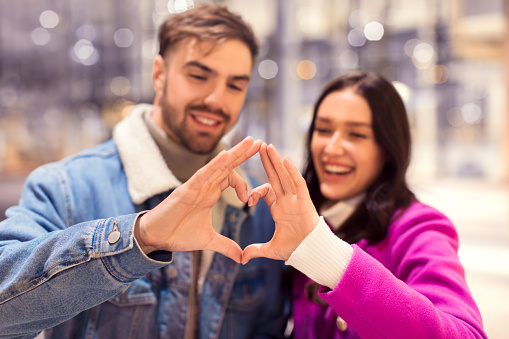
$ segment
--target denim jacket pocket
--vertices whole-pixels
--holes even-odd
[[[149,282],[143,279],[139,279],[130,285],[130,287],[122,293],[95,307],[87,311],[82,312],[72,319],[53,328],[45,330],[45,338],[74,338],[78,339],[93,338],[99,339],[122,338],[128,339],[143,338],[153,338],[158,336],[156,318],[156,310],[157,306],[155,293],[151,290],[151,286]]]
[[[228,309],[231,310],[245,312],[253,311],[263,303],[264,303],[268,293],[268,289],[266,288],[268,269],[264,266],[252,265],[254,266],[245,266],[240,269],[236,278],[233,288]]]
[[[150,282],[144,279],[139,279],[130,285],[130,287],[122,293],[112,298],[100,306],[100,313],[95,321],[96,323],[95,329],[90,334],[95,333],[95,338],[124,338],[128,339],[137,338],[150,338],[157,337],[157,324],[156,320],[157,300],[155,293],[152,290]],[[104,325],[108,322],[109,326]],[[89,321],[93,319],[92,315]]]
[[[152,304],[157,304],[157,299],[155,294],[152,290],[150,282],[149,282],[144,279],[139,279],[132,283],[123,293],[119,294],[112,298],[107,301],[121,307]]]

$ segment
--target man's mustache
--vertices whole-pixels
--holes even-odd
[[[209,107],[205,105],[201,105],[197,106],[188,106],[186,110],[187,111],[193,110],[194,111],[199,111],[209,113],[217,116],[221,118],[226,122],[230,121],[230,116],[226,114],[223,110],[219,109],[220,110],[214,110]]]

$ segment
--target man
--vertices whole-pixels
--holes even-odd
[[[20,204],[7,210],[7,219],[0,224],[0,337],[32,337],[43,330],[46,338],[241,338],[282,337],[288,313],[280,262],[263,259],[254,260],[245,266],[240,265],[243,247],[251,243],[267,242],[272,236],[274,227],[268,206],[259,204],[255,210],[246,206],[249,179],[239,171],[232,170],[258,151],[261,143],[247,138],[229,151],[222,151],[221,138],[237,121],[245,96],[258,46],[251,30],[239,17],[220,6],[205,5],[174,16],[162,25],[159,36],[160,50],[153,67],[154,105],[138,105],[114,128],[112,140],[78,155],[37,169],[27,179]]]

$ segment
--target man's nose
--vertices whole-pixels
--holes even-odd
[[[217,84],[210,92],[209,92],[205,99],[205,104],[209,107],[214,111],[226,111],[225,109],[226,97],[226,86]]]

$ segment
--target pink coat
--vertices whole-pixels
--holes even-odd
[[[413,339],[426,338],[486,338],[483,328],[481,316],[465,281],[464,270],[457,256],[458,238],[455,228],[449,219],[437,210],[415,201],[403,214],[390,224],[387,237],[377,245],[369,245],[364,239],[355,245],[352,258],[338,284],[332,291],[322,286],[318,295],[329,305],[324,307],[307,300],[304,292],[305,286],[310,280],[300,273],[296,278],[293,287],[294,307],[294,339],[352,338],[409,338]],[[347,330],[341,333],[337,328],[336,324],[337,314],[348,324]]]

